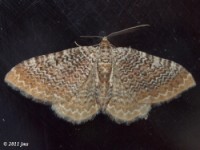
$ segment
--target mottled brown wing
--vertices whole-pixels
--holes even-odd
[[[61,117],[72,122],[77,123],[90,119],[93,116],[99,111],[99,107],[96,103],[94,78],[95,78],[94,69],[95,55],[94,57],[95,48],[90,46],[88,47],[79,47],[65,50],[58,52],[31,58],[32,59],[26,60],[12,68],[10,72],[6,75],[5,80],[10,86],[22,92],[25,96],[30,97],[34,100],[44,103],[48,103],[52,104],[52,109]]]
[[[117,121],[126,122],[131,122],[138,118],[146,118],[152,104],[158,104],[162,102],[170,100],[191,87],[195,86],[195,82],[191,74],[185,69],[180,65],[172,61],[164,59],[154,56],[148,54],[131,48],[117,48],[113,50],[113,57],[114,61],[113,68],[113,79],[112,83],[113,89],[112,97],[107,106],[106,111],[109,114]]]

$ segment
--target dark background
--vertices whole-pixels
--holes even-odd
[[[200,85],[200,30],[200,0],[130,0],[57,0],[0,0],[0,149],[55,150],[59,149],[62,150],[86,149],[99,150],[107,149],[120,150],[166,150],[200,150]],[[113,38],[111,42],[116,46],[132,47],[154,55],[172,60],[180,64],[192,73],[197,83],[197,86],[185,92],[178,98],[168,103],[152,109],[147,120],[139,120],[128,126],[123,124],[121,125],[115,123],[106,116],[100,114],[92,120],[80,125],[74,125],[56,117],[49,107],[41,104],[36,103],[22,96],[17,92],[13,90],[4,83],[4,76],[13,66],[22,61],[31,57],[61,50],[68,48],[75,47],[74,40],[83,45],[91,45],[100,42],[95,39],[92,40],[79,38],[80,35],[101,35],[144,23],[149,23],[151,27],[139,30],[139,31]],[[7,147],[3,146],[3,142],[22,142],[29,143],[29,147]]]

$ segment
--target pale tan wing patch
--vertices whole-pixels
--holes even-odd
[[[194,86],[195,86],[195,82],[191,74],[184,68],[180,65],[174,62],[154,56],[145,53],[131,48],[117,48],[113,50],[113,59],[115,60],[113,66],[113,94],[111,99],[107,107],[106,112],[110,114],[113,118],[122,122],[129,122],[133,121],[138,118],[142,118],[146,117],[149,111],[152,104],[158,104],[162,102],[168,101],[175,97],[184,91]]]
[[[96,94],[95,81],[94,83],[96,76],[95,67],[91,72],[87,80],[79,89],[76,95],[71,98],[68,102],[58,103],[54,104],[52,107],[52,108],[58,115],[64,119],[72,122],[73,123],[81,123],[86,121],[90,119],[98,113],[100,109],[100,107],[96,102],[96,97],[95,92]]]
[[[88,119],[98,112],[99,107],[97,106],[94,94],[95,86],[93,83],[92,85],[90,80],[94,78],[94,74],[92,74],[94,68],[95,56],[94,57],[95,47],[80,47],[64,50],[60,52],[53,53],[36,57],[26,60],[12,68],[10,72],[6,75],[5,80],[9,85],[18,90],[22,92],[25,96],[30,97],[39,102],[53,104],[52,108],[53,108],[60,117],[79,123],[84,120]],[[61,110],[61,112],[58,111]]]

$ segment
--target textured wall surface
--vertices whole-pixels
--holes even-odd
[[[110,149],[161,150],[196,150],[200,149],[200,92],[200,37],[199,20],[200,14],[199,10],[200,6],[200,2],[197,0],[190,1],[186,0],[175,1],[171,0],[162,0],[158,1],[154,0],[117,0],[113,1],[109,0],[48,0],[22,0],[18,1],[6,0],[0,0],[0,149],[5,149],[4,142],[22,142],[30,144],[25,149],[35,150],[80,149]],[[78,36],[85,35],[103,35],[129,27],[146,23],[151,25],[151,27],[139,30],[136,32],[116,37],[111,40],[112,44],[116,46],[132,47],[153,55],[172,60],[182,65],[194,76],[197,86],[184,93],[179,97],[171,102],[158,107],[154,107],[147,120],[139,120],[127,126],[117,124],[104,115],[99,115],[93,120],[81,125],[73,125],[59,118],[51,111],[49,106],[36,103],[20,95],[19,92],[14,91],[4,83],[4,77],[11,68],[18,63],[26,59],[36,56],[58,51],[76,46],[73,41],[77,41],[81,45],[92,45],[100,42],[95,39],[83,39]],[[20,146],[13,146],[13,149],[20,149]]]

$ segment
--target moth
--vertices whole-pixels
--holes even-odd
[[[159,104],[164,102],[169,101],[184,91],[192,87],[196,84],[191,74],[182,66],[172,61],[151,55],[140,51],[130,47],[115,47],[109,42],[109,38],[143,27],[148,26],[147,24],[133,27],[109,34],[108,36],[103,37],[100,43],[94,46],[82,46],[78,45],[74,48],[70,48],[65,50],[35,57],[29,59],[21,62],[10,70],[5,77],[5,81],[8,85],[17,90],[27,97],[33,99],[34,101],[52,105],[51,106],[52,110],[60,117],[70,122],[78,124],[86,121],[92,118],[97,114],[101,112],[108,115],[114,120],[119,123],[129,123],[141,118],[147,118],[148,113],[153,105]]]

